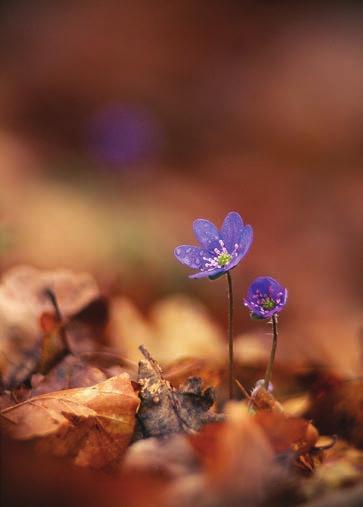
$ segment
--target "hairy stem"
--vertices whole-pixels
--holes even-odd
[[[229,351],[229,398],[233,400],[234,380],[234,364],[233,341],[233,297],[232,278],[229,270],[226,274],[228,285],[228,326],[227,330]]]
[[[267,367],[265,375],[264,384],[265,389],[268,390],[269,385],[271,380],[272,372],[273,365],[276,352],[277,344],[278,333],[277,326],[277,316],[275,313],[272,317],[273,342],[269,361]]]

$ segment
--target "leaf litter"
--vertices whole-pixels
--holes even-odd
[[[88,496],[90,505],[102,496],[102,505],[182,507],[188,505],[199,507],[307,505],[339,505],[339,495],[345,491],[346,506],[356,505],[362,482],[363,462],[362,439],[361,379],[343,379],[333,371],[322,372],[313,365],[303,367],[312,373],[302,382],[299,369],[280,363],[273,394],[257,382],[257,388],[239,393],[240,401],[225,403],[226,383],[223,363],[219,359],[224,345],[217,340],[218,332],[206,312],[194,311],[184,299],[183,306],[190,324],[176,332],[181,323],[177,300],[164,301],[152,315],[152,324],[143,319],[144,329],[141,333],[139,316],[127,330],[127,307],[123,315],[119,334],[114,309],[109,314],[106,308],[113,306],[113,300],[101,299],[94,283],[88,281],[58,297],[56,283],[52,286],[60,312],[37,296],[31,312],[32,325],[27,328],[21,301],[15,301],[21,316],[17,330],[19,339],[14,340],[14,311],[11,326],[3,326],[4,340],[0,342],[1,360],[1,428],[5,449],[31,457],[35,466],[46,459],[60,467],[67,478],[69,464],[78,481],[80,494]],[[251,362],[245,367],[242,354],[236,368],[241,382],[254,386],[259,364]],[[20,477],[9,459],[9,483],[19,489]],[[141,346],[137,357],[136,349],[141,343],[132,343],[132,328],[146,338],[147,348]],[[160,330],[163,344],[170,335],[169,356],[157,353],[163,345],[156,342]],[[82,480],[80,469],[96,469],[97,481]],[[45,496],[50,479],[40,465],[38,475]],[[183,356],[180,352],[180,343],[183,332],[188,333],[188,345]],[[7,303],[0,308],[9,307],[14,293],[5,282]],[[37,275],[19,277],[14,287]],[[30,286],[45,289],[45,284],[31,281]],[[192,336],[198,334],[197,347],[193,350]],[[75,294],[75,302],[64,302]],[[104,480],[104,471],[112,473]],[[275,393],[284,393],[280,400]],[[77,275],[71,282],[77,284]]]

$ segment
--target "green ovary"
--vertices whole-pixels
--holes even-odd
[[[229,264],[232,259],[232,257],[230,254],[226,253],[223,253],[219,255],[217,259],[218,265],[221,267],[223,267]]]
[[[270,310],[276,307],[276,303],[272,298],[268,297],[264,299],[261,306],[266,310]]]

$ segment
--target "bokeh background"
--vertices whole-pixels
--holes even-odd
[[[160,297],[182,292],[203,301],[216,321],[223,325],[225,317],[225,281],[190,281],[187,270],[174,259],[173,250],[177,244],[193,242],[191,223],[197,216],[221,223],[227,211],[236,210],[254,227],[255,239],[249,254],[234,272],[236,292],[236,333],[255,332],[257,324],[251,321],[240,303],[250,281],[258,275],[270,274],[289,288],[289,304],[281,320],[281,349],[292,356],[302,354],[317,361],[331,359],[343,370],[354,373],[359,365],[361,320],[363,187],[361,139],[363,118],[362,9],[359,1],[324,2],[217,1],[79,0],[56,2],[1,1],[0,12],[0,253],[1,272],[20,263],[50,269],[62,267],[94,273],[104,291],[129,296],[145,314]]]

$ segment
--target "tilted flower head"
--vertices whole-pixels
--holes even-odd
[[[266,276],[267,277],[258,277],[250,286],[247,293],[247,296],[244,300],[244,304],[250,309],[252,318],[266,319],[279,312],[284,308],[287,300],[287,289],[274,279]]]
[[[199,247],[187,245],[182,245],[175,248],[174,254],[179,261],[193,269],[197,269],[199,272],[190,276],[190,278],[198,278],[209,277],[214,279],[225,273],[235,267],[242,259],[245,256],[251,245],[253,237],[253,231],[251,225],[244,225],[241,216],[236,212],[230,212],[225,218],[222,226],[219,231],[214,224],[207,220],[203,219],[198,219],[194,221],[193,226],[194,233],[201,246]]]

